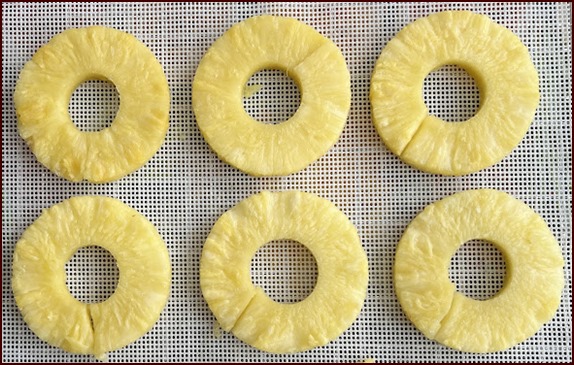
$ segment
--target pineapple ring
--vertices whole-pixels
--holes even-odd
[[[508,349],[531,336],[553,317],[560,303],[562,289],[564,285],[563,259],[559,245],[543,219],[524,203],[503,192],[485,189],[461,192],[429,205],[410,223],[397,247],[394,268],[394,280],[397,296],[406,315],[425,336],[457,350],[472,352],[492,352]],[[483,301],[471,299],[456,291],[456,286],[449,280],[449,267],[451,258],[462,244],[476,238],[488,241],[500,249],[505,258],[507,271],[503,287],[494,297]]]
[[[534,117],[539,100],[538,76],[527,49],[511,31],[491,21],[488,17],[465,11],[446,11],[419,19],[405,27],[385,47],[375,65],[371,83],[370,96],[373,122],[380,136],[388,148],[409,165],[427,172],[446,175],[462,175],[476,172],[500,161],[514,149],[525,135]],[[446,64],[455,64],[462,67],[474,78],[481,93],[481,106],[474,116],[462,123],[449,123],[429,114],[423,99],[423,82],[428,73]]]
[[[169,255],[164,242],[153,225],[139,213],[119,200],[107,197],[84,196],[70,198],[45,210],[37,220],[27,228],[16,245],[14,254],[12,284],[15,300],[26,322],[34,333],[41,339],[52,345],[73,353],[92,354],[101,359],[105,359],[106,353],[121,348],[138,339],[151,329],[165,306],[170,292],[171,270]],[[116,259],[120,274],[116,290],[108,299],[100,303],[88,304],[80,302],[71,295],[66,285],[65,265],[78,249],[90,245],[98,245],[109,251]]]
[[[168,127],[170,100],[169,88],[162,67],[148,48],[134,36],[118,30],[97,26],[66,30],[51,39],[48,43],[40,48],[22,70],[15,89],[14,100],[18,121],[19,132],[39,161],[54,173],[71,181],[87,180],[96,183],[103,183],[119,179],[143,166],[156,152],[163,143]],[[121,100],[118,112],[110,126],[96,132],[81,132],[71,120],[67,107],[73,92],[80,83],[93,79],[108,80],[116,86]]]
[[[348,218],[331,202],[312,194],[295,191],[273,193],[263,192],[245,199],[222,215],[215,224],[205,243],[200,261],[200,284],[203,295],[224,331],[231,331],[241,340],[261,350],[274,353],[287,353],[303,351],[326,344],[337,337],[350,326],[357,317],[365,300],[368,280],[368,262],[356,229]],[[278,303],[269,298],[261,288],[255,287],[251,280],[250,263],[257,250],[267,242],[285,238],[295,240],[306,246],[315,257],[318,269],[318,278],[313,292],[302,301],[291,304]]]
[[[302,170],[326,153],[337,141],[345,125],[350,106],[350,75],[341,52],[335,44],[311,27],[295,19],[275,16],[256,16],[234,25],[219,38],[206,53],[197,68],[192,87],[192,105],[198,126],[207,143],[222,160],[251,175],[258,176],[283,176]],[[250,116],[243,107],[244,86],[253,74],[261,69],[279,69],[285,71],[297,84],[301,93],[301,103],[295,114],[285,122],[275,125],[261,123]]]

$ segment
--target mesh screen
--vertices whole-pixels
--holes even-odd
[[[385,3],[381,4],[309,3],[2,3],[2,361],[86,362],[94,358],[70,354],[42,342],[29,330],[15,304],[10,284],[13,248],[24,230],[41,214],[42,209],[75,195],[104,195],[119,198],[145,215],[158,229],[168,247],[172,259],[173,276],[171,296],[158,322],[150,332],[126,348],[110,353],[110,361],[234,361],[292,361],[351,362],[370,357],[380,361],[505,362],[572,362],[571,178],[572,154],[571,3]],[[408,223],[427,205],[455,192],[481,187],[503,190],[526,202],[545,219],[560,244],[564,256],[566,283],[559,311],[534,337],[506,351],[492,354],[460,353],[425,338],[405,317],[393,292],[392,273],[395,247]],[[372,68],[383,47],[399,30],[419,17],[447,9],[467,9],[482,13],[515,32],[529,49],[540,78],[541,101],[534,121],[520,145],[501,162],[482,171],[462,177],[447,177],[423,173],[404,164],[383,145],[371,122],[368,93]],[[246,345],[228,333],[220,333],[199,289],[199,260],[203,243],[218,216],[241,200],[262,190],[280,191],[290,189],[309,191],[332,201],[355,223],[370,262],[370,279],[367,298],[360,316],[344,334],[328,345],[303,353],[284,355],[267,354]],[[293,16],[314,27],[342,48],[352,80],[352,103],[348,122],[338,143],[307,169],[287,177],[254,178],[221,162],[204,141],[196,125],[191,107],[191,84],[196,67],[209,46],[228,28],[245,18],[260,14]],[[133,34],[151,49],[165,69],[172,95],[170,126],[164,145],[145,167],[116,182],[99,185],[64,181],[40,165],[18,134],[12,96],[20,70],[40,46],[65,29],[97,24],[113,27]],[[313,258],[307,250],[293,242],[280,241],[262,247],[251,262],[252,278],[277,301],[292,302],[304,298],[313,288],[317,276]],[[462,247],[451,262],[451,278],[462,292],[481,300],[494,294],[500,287],[505,265],[495,248],[474,241]],[[478,94],[471,77],[455,66],[446,66],[426,77],[424,97],[432,111],[451,121],[466,120],[478,106]],[[288,118],[300,104],[297,86],[280,71],[266,70],[256,73],[248,84],[257,85],[244,103],[247,112],[263,122],[277,123]],[[118,275],[110,255],[93,247],[77,253],[67,266],[68,284],[74,296],[86,301],[97,301],[112,293]],[[109,124],[120,100],[111,84],[93,80],[78,87],[68,108],[76,124],[84,130],[99,130]],[[102,279],[94,285],[93,272]]]
[[[480,94],[473,78],[462,68],[455,65],[446,65],[430,73],[425,79],[423,85],[423,99],[429,110],[429,113],[449,122],[461,122],[469,119],[478,111],[480,99]]]
[[[265,69],[255,73],[249,80],[244,95],[243,104],[246,111],[256,120],[266,124],[278,124],[287,120],[294,115],[300,104],[300,92],[295,82],[291,79],[282,71]]]
[[[455,284],[458,291],[471,298],[478,300],[487,300],[496,294],[502,288],[506,273],[506,267],[504,259],[501,252],[494,246],[487,241],[479,240],[472,240],[467,242],[458,249],[451,259],[451,264],[449,268],[449,274],[451,281]]]
[[[87,303],[96,303],[104,301],[114,293],[118,283],[119,277],[119,271],[116,260],[111,253],[102,247],[98,246],[87,246],[79,249],[65,265],[66,275],[66,284],[74,297],[80,301]]]
[[[313,290],[315,286],[318,272],[316,262],[311,252],[304,246],[296,241],[288,240],[275,240],[261,247],[252,259],[252,280],[254,284],[262,287],[265,291],[273,300],[284,303],[291,303],[298,302],[306,298]]]
[[[87,132],[92,132],[101,130],[111,125],[118,110],[120,101],[118,93],[113,83],[99,80],[90,80],[80,84],[72,94],[68,108],[70,116],[75,125],[81,130]]]

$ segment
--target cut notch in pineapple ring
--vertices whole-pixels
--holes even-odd
[[[543,219],[524,203],[503,192],[486,189],[458,193],[427,206],[407,227],[397,247],[394,268],[394,283],[397,296],[406,315],[425,336],[455,349],[470,352],[492,352],[505,350],[534,335],[547,321],[551,320],[559,306],[564,282],[563,266],[564,262],[559,245]],[[471,239],[480,239],[493,243],[502,253],[506,262],[506,276],[502,289],[493,297],[487,300],[473,300],[456,291],[455,285],[450,281],[448,271],[451,258],[460,246]]]
[[[96,184],[116,180],[140,168],[153,156],[163,143],[168,127],[170,96],[168,84],[162,68],[152,52],[140,41],[130,34],[114,29],[98,26],[85,28],[69,29],[55,36],[35,53],[31,60],[24,65],[16,85],[14,96],[19,132],[39,161],[54,173],[71,181],[87,180]],[[118,111],[111,126],[95,132],[84,132],[78,129],[70,117],[68,107],[73,91],[83,82],[94,79],[109,81],[115,85],[121,100]]]
[[[263,15],[250,18],[234,25],[213,43],[200,62],[196,71],[192,87],[192,105],[198,126],[207,143],[222,160],[247,173],[256,176],[283,176],[302,170],[327,152],[337,141],[344,127],[350,107],[350,75],[342,53],[334,43],[309,26],[293,18]],[[261,123],[250,116],[243,107],[243,96],[246,83],[254,73],[264,69],[280,69],[295,81],[301,93],[301,103],[294,115],[285,122],[275,125]]]
[[[200,285],[204,297],[224,331],[231,331],[241,340],[261,350],[274,353],[287,353],[303,351],[326,344],[336,338],[351,325],[358,315],[365,300],[368,280],[368,262],[357,232],[350,220],[331,202],[312,194],[295,191],[281,192],[263,192],[245,199],[222,215],[214,225],[204,245],[200,262]],[[318,273],[315,288],[309,296],[300,302],[286,304],[273,301],[262,289],[255,286],[251,279],[250,266],[252,258],[260,247],[276,239],[290,239],[304,244],[315,257]]]
[[[370,96],[373,122],[380,136],[388,148],[409,165],[427,172],[446,175],[462,175],[479,171],[500,161],[514,149],[525,135],[534,117],[539,100],[539,85],[537,72],[530,58],[528,50],[510,30],[491,21],[487,16],[475,14],[468,11],[446,11],[421,18],[403,28],[385,47],[375,65],[371,81]],[[465,69],[475,80],[481,95],[480,107],[475,115],[463,123],[449,123],[429,114],[423,98],[423,82],[428,73],[448,64],[455,64]]]
[[[16,302],[26,322],[34,333],[41,339],[52,345],[73,353],[90,354],[102,359],[107,352],[119,349],[138,339],[152,328],[166,304],[170,292],[171,266],[168,252],[164,242],[153,225],[137,211],[116,199],[106,197],[82,196],[68,199],[45,210],[37,220],[27,228],[16,245],[13,260],[12,286]],[[92,304],[83,303],[74,298],[66,285],[65,265],[79,247],[98,245],[109,251],[117,261],[119,272],[119,280],[115,292],[105,301]]]

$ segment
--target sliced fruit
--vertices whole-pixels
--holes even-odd
[[[261,350],[276,353],[298,352],[324,345],[336,338],[350,326],[357,317],[365,300],[368,280],[368,267],[367,258],[355,228],[346,216],[329,201],[308,193],[291,191],[277,193],[265,192],[249,197],[222,215],[214,226],[205,243],[200,262],[200,284],[203,295],[215,316],[225,331],[231,331],[241,340]],[[313,292],[302,301],[290,304],[278,303],[269,298],[262,289],[254,286],[250,274],[251,261],[257,250],[266,243],[278,239],[289,239],[297,241],[306,246],[315,257],[318,270],[317,282]]]
[[[161,66],[152,53],[144,44],[131,35],[115,29],[94,26],[86,28],[67,30],[53,37],[47,44],[40,48],[22,70],[14,92],[14,98],[19,132],[39,161],[54,173],[72,181],[87,180],[96,184],[118,179],[140,168],[153,156],[163,143],[168,127],[170,96],[167,81]],[[115,85],[120,97],[120,106],[113,122],[109,127],[96,132],[81,132],[69,117],[68,106],[72,93],[81,83],[94,79],[107,80]]]
[[[564,284],[563,259],[559,245],[543,219],[525,204],[505,193],[494,190],[485,189],[467,191],[455,194],[428,206],[408,226],[397,247],[394,269],[394,284],[399,301],[406,315],[424,335],[445,345],[462,351],[473,352],[491,352],[505,350],[529,338],[553,317],[559,305]],[[450,281],[448,272],[451,258],[462,244],[473,239],[480,239],[492,243],[502,252],[506,262],[506,278],[502,289],[493,298],[483,301],[471,299],[456,291],[455,285]]]
[[[206,141],[222,160],[253,176],[287,175],[303,169],[326,153],[337,141],[344,127],[350,106],[350,77],[343,55],[334,43],[309,26],[295,19],[264,15],[250,18],[235,25],[214,42],[201,61],[195,74],[192,89],[192,104],[197,123]],[[296,113],[285,122],[274,125],[258,122],[244,110],[242,102],[246,83],[253,74],[263,69],[281,69],[296,82],[301,93],[301,103]]]
[[[52,345],[73,353],[92,354],[102,359],[107,352],[121,348],[136,340],[150,330],[159,317],[167,301],[170,291],[171,269],[169,255],[165,244],[153,225],[135,210],[116,199],[104,197],[85,196],[71,198],[49,208],[25,231],[15,247],[13,266],[12,286],[16,302],[27,324],[38,337]],[[65,264],[80,247],[98,245],[108,250],[116,258],[120,275],[117,287],[113,295],[103,302],[92,304],[81,303],[71,295],[66,285]]]
[[[403,28],[385,47],[375,65],[371,83],[370,95],[373,123],[386,146],[408,164],[423,171],[446,175],[462,175],[478,171],[499,162],[515,148],[526,133],[534,117],[539,100],[539,86],[537,72],[529,56],[528,50],[510,30],[491,21],[488,17],[465,11],[446,11],[421,18]],[[432,71],[446,64],[455,64],[465,69],[475,80],[480,91],[480,108],[474,116],[466,121],[458,123],[446,122],[430,114],[423,100],[423,83],[426,76]]]

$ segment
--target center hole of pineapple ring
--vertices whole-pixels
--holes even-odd
[[[423,85],[423,99],[428,109],[430,114],[448,122],[463,122],[474,116],[478,111],[480,104],[480,92],[473,77],[463,68],[456,65],[449,64],[441,67],[441,68],[430,73],[425,79]]]
[[[294,81],[284,72],[280,70],[264,69],[253,74],[244,87],[243,100],[243,106],[246,111],[251,117],[260,122],[266,124],[278,124],[286,121],[292,117],[300,106],[301,101],[300,90]]]
[[[500,291],[503,286],[506,274],[506,267],[504,257],[497,247],[487,241],[481,240],[471,240],[462,245],[451,259],[449,270],[449,276],[451,281],[456,285],[457,291],[472,299],[479,300],[487,300],[494,296]]]
[[[303,245],[296,241],[283,239],[271,241],[258,249],[251,262],[251,278],[254,285],[261,287],[272,300],[281,303],[295,303],[303,300],[311,294],[315,287],[318,273],[317,266],[315,259],[311,252]]]
[[[70,116],[77,128],[84,132],[95,132],[110,127],[119,109],[120,101],[119,94],[114,84],[110,82],[101,80],[88,80],[79,85],[73,93],[70,99],[68,110]]]
[[[115,292],[119,278],[119,271],[116,260],[110,252],[99,246],[87,246],[79,249],[65,265],[66,277],[66,284],[71,294],[78,300],[84,303],[97,303],[102,302],[109,298]]]

